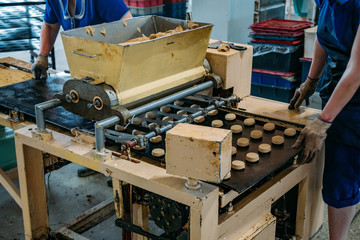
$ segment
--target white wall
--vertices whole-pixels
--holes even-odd
[[[253,23],[254,15],[254,0],[192,0],[192,16],[194,21],[212,23],[215,25],[212,32],[211,38],[214,39],[234,42],[245,43],[249,41],[248,35],[251,31],[247,28]]]

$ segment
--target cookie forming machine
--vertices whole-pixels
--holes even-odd
[[[18,162],[26,167],[28,147],[54,155],[93,169],[113,178],[115,208],[117,216],[116,225],[123,228],[123,237],[162,239],[274,239],[274,237],[307,239],[319,229],[322,208],[316,172],[319,162],[298,166],[295,161],[301,149],[291,149],[296,137],[285,137],[285,143],[279,146],[272,146],[271,154],[259,154],[261,160],[257,163],[247,163],[244,171],[231,171],[231,160],[244,159],[247,152],[256,152],[260,143],[271,143],[272,135],[282,135],[285,128],[291,126],[300,131],[303,125],[247,112],[237,108],[241,98],[249,94],[252,53],[251,46],[222,53],[208,47],[212,25],[153,16],[148,16],[67,31],[62,36],[72,79],[51,77],[45,82],[30,81],[19,86],[15,85],[7,87],[6,103],[10,106],[21,90],[27,92],[33,87],[45,90],[29,96],[23,102],[34,102],[54,95],[53,99],[35,105],[36,125],[19,130],[16,134]],[[50,234],[46,213],[31,215],[25,213],[40,206],[24,205],[25,235],[31,240]],[[261,140],[250,140],[250,145],[244,148],[238,147],[232,154],[232,146],[236,146],[237,137],[250,137],[252,129],[262,130],[263,124],[274,121],[276,128],[271,132],[264,132]],[[72,122],[78,124],[75,139],[45,128],[45,120],[66,130]],[[180,26],[184,30],[153,39],[137,42],[126,42],[131,39],[172,30]],[[163,232],[159,234],[148,231],[149,213],[153,221]],[[246,117],[253,117],[256,121],[255,126],[247,127],[242,123]],[[242,125],[243,132],[235,134],[229,130],[233,124]],[[155,156],[151,154],[155,148],[165,149],[165,155]],[[223,126],[219,128],[211,128],[212,120],[222,120]],[[228,120],[225,116],[229,113],[235,114],[235,120]],[[22,195],[32,197],[27,186]],[[21,182],[29,181],[30,176],[25,174]],[[46,205],[46,199],[36,199]],[[154,137],[159,137],[159,141],[150,141]],[[57,86],[63,86],[59,94]],[[246,81],[242,80],[241,76],[246,76]]]

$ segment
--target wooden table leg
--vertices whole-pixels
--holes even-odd
[[[40,150],[24,145],[15,138],[16,144],[16,152],[19,175],[20,190],[21,196],[23,219],[25,231],[25,239],[47,239],[49,235],[49,223],[47,209],[46,193],[44,177],[44,169],[42,153]]]

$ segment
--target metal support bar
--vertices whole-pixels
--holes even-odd
[[[109,118],[108,118],[95,123],[94,125],[95,131],[95,138],[96,150],[98,151],[102,151],[105,147],[105,128],[108,128],[120,122],[120,118],[116,116],[114,116]]]
[[[131,110],[129,110],[130,114],[131,117],[143,114],[152,109],[157,108],[174,101],[188,96],[213,86],[213,82],[212,81],[208,81],[192,87],[173,94],[168,96],[152,102]]]
[[[174,126],[179,123],[181,123],[192,122],[194,118],[195,118],[203,114],[207,115],[209,111],[213,110],[228,103],[229,102],[233,102],[241,100],[239,98],[235,96],[233,96],[229,97],[229,98],[221,100],[216,100],[209,106],[190,115],[186,118],[183,118],[175,122],[162,127],[157,131],[152,131],[148,133],[145,135],[145,139],[149,139],[157,135],[165,132],[169,130]]]
[[[35,111],[36,119],[37,131],[41,132],[45,132],[46,131],[45,124],[45,119],[44,112],[47,110],[57,107],[61,105],[61,101],[58,99],[54,99],[35,105]]]

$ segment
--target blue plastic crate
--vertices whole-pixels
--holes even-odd
[[[293,96],[295,92],[296,88],[295,86],[293,87],[288,88],[265,85],[255,83],[251,83],[251,95],[260,97],[273,100],[289,103]]]
[[[274,86],[279,87],[295,87],[299,85],[300,83],[298,76],[299,75],[295,75],[290,77],[286,77],[268,74],[253,72],[252,73],[252,83],[256,83],[258,84]]]
[[[299,40],[303,38],[303,36],[295,37],[286,37],[282,36],[262,35],[250,34],[249,37],[252,38],[259,39],[270,40],[287,41],[294,41]]]
[[[186,1],[183,1],[185,2],[181,2],[172,4],[165,4],[165,12],[168,12],[177,10],[186,8]]]
[[[186,15],[186,8],[182,9],[176,10],[175,11],[167,12],[165,10],[165,16],[168,17],[181,19],[185,19]]]

